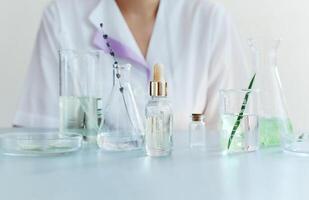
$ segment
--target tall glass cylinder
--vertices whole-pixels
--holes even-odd
[[[96,138],[103,121],[103,105],[102,101],[103,93],[103,70],[101,65],[100,67],[100,57],[101,53],[98,51],[89,51],[84,52],[71,50],[59,50],[60,64],[60,133],[67,134],[77,133],[82,135],[86,141],[96,142]]]

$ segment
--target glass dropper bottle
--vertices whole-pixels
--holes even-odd
[[[151,98],[148,103],[146,107],[146,118],[147,122],[146,127],[146,137],[145,141],[146,145],[146,152],[148,156],[155,157],[159,157],[171,155],[173,142],[172,138],[173,134],[172,133],[173,116],[171,106],[167,98],[167,83],[164,77],[163,69],[163,65],[158,64],[154,66],[153,77],[153,81],[150,82],[150,94]]]

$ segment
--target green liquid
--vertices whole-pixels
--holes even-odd
[[[274,117],[272,118],[260,118],[259,121],[259,128],[260,146],[263,147],[268,147],[279,146],[280,144],[280,135],[283,133],[292,133],[293,129],[291,121],[288,119],[282,119]]]

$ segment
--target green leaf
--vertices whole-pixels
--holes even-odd
[[[228,145],[228,149],[229,149],[232,143],[232,141],[236,133],[236,132],[240,125],[242,118],[243,120],[244,112],[246,108],[250,93],[250,91],[248,91],[245,96],[242,104],[240,113],[239,113],[235,123],[233,127],[232,131],[229,138]],[[256,74],[254,74],[253,78],[252,78],[248,87],[248,90],[251,90],[254,82],[255,80]]]

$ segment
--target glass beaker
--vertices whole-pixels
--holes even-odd
[[[221,102],[221,135],[223,151],[229,153],[236,153],[256,151],[259,147],[259,140],[258,133],[259,127],[258,104],[258,90],[237,90],[230,89],[232,90],[220,90]],[[247,95],[249,95],[245,103],[245,109],[241,114],[241,111],[244,105],[244,100]]]
[[[283,93],[282,86],[278,70],[277,58],[279,46],[281,41],[277,39],[265,38],[258,38],[256,39],[249,39],[249,46],[251,50],[253,56],[254,64],[256,68],[257,72],[257,86],[260,90],[260,98],[261,108],[259,113],[260,117],[259,124],[260,122],[260,141],[261,147],[279,146],[281,139],[284,144],[284,138],[292,136],[293,131],[291,122],[287,112],[286,105],[285,97]]]
[[[102,85],[103,81],[103,75],[102,66],[100,66],[100,57],[101,53],[98,51],[87,51],[61,50],[59,51],[60,63],[60,131],[63,134],[71,134],[77,133],[83,135],[84,140],[95,144],[97,136],[103,121],[103,105],[102,101],[103,93],[103,89]]]
[[[131,65],[127,64],[123,65],[114,64],[113,75],[113,86],[111,94],[109,98],[105,112],[105,118],[103,126],[103,131],[98,136],[98,140],[97,140],[99,147],[105,150],[110,151],[126,151],[140,149],[144,147],[144,121],[140,114],[132,89],[130,82],[130,75]]]

